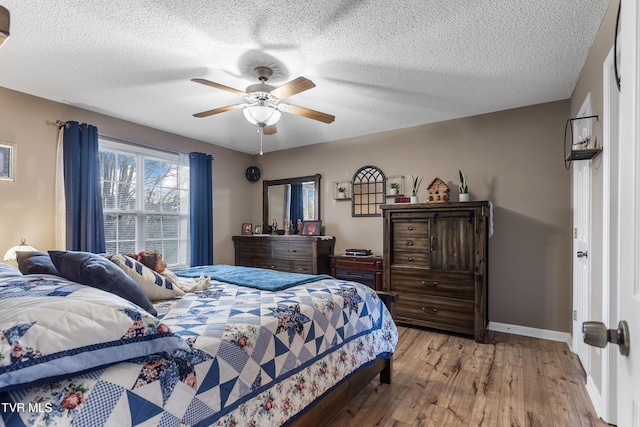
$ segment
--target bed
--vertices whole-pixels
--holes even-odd
[[[121,271],[132,280],[142,275],[140,265],[126,258],[134,273],[128,272],[103,257],[82,253],[83,261],[71,269],[56,263],[48,273],[0,274],[0,426],[46,425],[235,426],[322,425],[378,373],[384,383],[391,380],[391,359],[399,335],[381,296],[365,285],[324,276],[288,275],[279,282],[272,280],[272,272],[244,267],[217,266],[226,272],[218,275],[212,266],[176,272],[185,278],[208,277],[210,288],[157,301],[144,310],[119,288],[108,291],[94,287],[97,274],[85,257],[109,272],[100,282],[122,280]],[[154,286],[165,291],[172,285],[155,277]],[[246,277],[253,277],[255,284],[242,284]]]

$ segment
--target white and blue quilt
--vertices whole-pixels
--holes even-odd
[[[271,426],[285,425],[335,386],[360,368],[369,364],[379,357],[391,357],[398,340],[397,330],[389,313],[374,291],[367,286],[323,276],[316,281],[277,292],[266,291],[212,280],[212,286],[206,290],[154,304],[158,314],[154,328],[163,333],[171,332],[184,340],[188,346],[119,362],[51,382],[0,393],[0,426],[93,426],[116,425],[159,426]],[[64,282],[65,292],[48,292],[61,299],[85,287]]]

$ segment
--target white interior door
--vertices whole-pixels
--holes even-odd
[[[617,410],[618,426],[640,427],[640,230],[640,177],[639,173],[640,153],[640,107],[640,67],[638,63],[640,56],[640,9],[637,0],[622,0],[621,27],[621,109],[620,113],[619,166],[620,170],[619,217],[620,230],[619,239],[619,319],[628,321],[630,336],[630,349],[628,357],[618,356],[618,405]],[[615,328],[616,324],[608,327]]]
[[[591,292],[591,281],[589,257],[588,257],[590,241],[591,221],[591,170],[589,161],[574,161],[571,166],[573,173],[573,266],[573,350],[578,356],[588,374],[590,363],[590,354],[588,346],[583,342],[581,332],[582,324],[590,316]],[[589,119],[571,122],[574,127],[572,145],[584,138],[582,129],[589,129]],[[591,116],[590,99],[590,93],[585,100],[579,112],[578,117]]]

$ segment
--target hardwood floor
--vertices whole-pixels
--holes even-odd
[[[465,426],[530,426],[550,427],[609,426],[598,418],[585,389],[584,372],[577,358],[564,343],[494,332],[488,332],[487,344],[479,344],[469,338],[413,328],[399,326],[400,339],[394,358],[394,372],[391,386],[374,380],[327,425],[362,427],[380,426],[384,427]]]

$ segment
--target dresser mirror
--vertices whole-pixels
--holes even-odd
[[[285,218],[291,219],[294,227],[298,219],[307,220],[320,220],[320,174],[301,177],[263,181],[263,232],[268,233],[275,221],[279,234],[284,234],[284,222]]]

